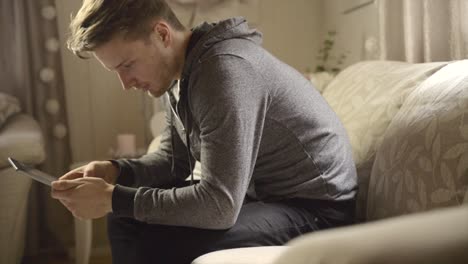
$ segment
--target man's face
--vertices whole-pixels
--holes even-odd
[[[94,55],[101,63],[106,68],[117,73],[125,90],[132,88],[144,91],[150,95],[155,97],[159,97],[165,93],[176,76],[175,64],[173,53],[168,42],[164,43],[161,37],[156,32],[152,32],[149,39],[128,40],[119,35],[116,36],[106,43],[100,46],[94,50]]]

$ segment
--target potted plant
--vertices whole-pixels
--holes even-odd
[[[318,63],[315,68],[314,72],[311,72],[309,68],[306,72],[306,77],[315,85],[319,92],[323,92],[329,82],[333,79],[335,75],[341,71],[341,68],[348,54],[344,53],[337,56],[333,55],[333,50],[335,43],[336,31],[328,31],[320,49],[319,49],[317,57]]]

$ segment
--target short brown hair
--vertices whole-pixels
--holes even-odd
[[[73,53],[81,58],[86,58],[82,53],[92,51],[98,46],[108,41],[118,33],[122,33],[125,38],[135,39],[147,37],[151,31],[149,23],[151,19],[160,18],[164,20],[176,30],[184,30],[184,27],[164,0],[85,0],[82,6],[70,24],[70,36],[67,42],[68,47]]]

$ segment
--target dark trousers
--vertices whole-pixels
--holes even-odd
[[[257,201],[244,204],[234,226],[226,230],[209,230],[185,227],[159,225],[143,223],[134,219],[117,217],[112,214],[108,214],[108,234],[112,250],[112,260],[114,264],[144,263],[159,264],[188,264],[197,257],[206,253],[218,250],[241,247],[282,245],[297,236],[314,231],[353,223],[355,201],[334,202],[298,199],[292,199],[287,201],[270,203]]]

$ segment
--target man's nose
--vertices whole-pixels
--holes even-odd
[[[134,85],[135,87],[134,81],[133,83],[132,79],[125,75],[121,73],[118,73],[119,78],[123,89],[126,90],[131,89]]]

